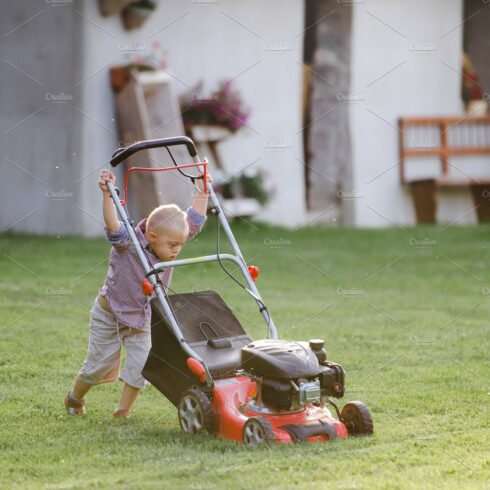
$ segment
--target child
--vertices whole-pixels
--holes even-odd
[[[107,240],[112,244],[107,277],[91,310],[88,353],[72,389],[65,397],[65,408],[69,415],[85,415],[85,395],[93,385],[112,382],[119,378],[124,384],[118,408],[113,415],[117,417],[126,418],[131,416],[131,408],[139,393],[146,383],[141,373],[151,346],[150,326],[151,319],[150,298],[144,295],[141,289],[141,280],[144,276],[144,270],[132,245],[126,228],[118,219],[116,209],[107,186],[107,182],[115,183],[115,177],[110,171],[102,170],[98,182],[103,194],[103,212]],[[152,263],[174,260],[187,240],[199,233],[206,219],[207,202],[208,196],[203,190],[202,179],[196,182],[197,191],[192,206],[185,213],[176,204],[160,206],[151,212],[148,218],[140,222],[135,230],[138,237]],[[168,287],[173,272],[170,267],[160,274],[163,287]],[[120,353],[122,344],[126,349],[126,363],[120,374]],[[209,172],[207,181],[212,182]]]

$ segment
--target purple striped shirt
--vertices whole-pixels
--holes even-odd
[[[151,315],[150,301],[151,297],[143,295],[141,282],[145,277],[145,273],[135,249],[132,244],[125,226],[121,222],[121,229],[116,233],[111,233],[105,228],[107,240],[112,244],[107,275],[103,286],[100,290],[100,295],[105,297],[117,320],[128,327],[141,328],[150,321]],[[188,240],[198,234],[207,218],[197,213],[191,206],[187,211],[187,220],[189,227]],[[146,253],[152,265],[161,261],[153,252],[144,234],[146,229],[146,218],[139,223],[135,229],[136,234]],[[172,268],[167,268],[159,275],[165,290],[169,286],[172,275]]]

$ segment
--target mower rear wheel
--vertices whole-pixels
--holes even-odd
[[[214,419],[210,400],[203,392],[197,389],[189,389],[183,394],[179,404],[178,415],[181,428],[184,432],[196,434],[205,433],[214,433]]]
[[[342,408],[341,415],[341,420],[345,425],[349,435],[373,435],[373,421],[370,413],[366,405],[359,401],[353,401],[348,403]]]
[[[274,432],[272,426],[268,420],[262,417],[250,417],[244,425],[242,436],[244,444],[251,447],[255,447],[259,445],[272,443],[275,439]]]

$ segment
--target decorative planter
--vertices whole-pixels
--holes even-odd
[[[117,93],[129,82],[130,78],[130,71],[127,66],[118,66],[110,68],[110,81],[112,89]]]
[[[154,68],[150,66],[142,64],[132,64],[128,65],[123,65],[112,67],[110,70],[110,80],[111,86],[115,93],[117,93],[124,88],[125,85],[129,82],[131,78],[131,74],[133,70],[137,70],[139,72],[153,72]]]
[[[410,182],[410,186],[412,191],[412,195],[414,202],[417,224],[434,224],[436,220],[436,184],[435,179],[424,179]]]
[[[154,9],[143,7],[139,7],[136,3],[135,5],[131,5],[122,11],[122,19],[125,30],[130,30],[138,28],[142,26],[153,12]]]
[[[99,10],[102,16],[106,17],[113,15],[118,14],[131,3],[132,0],[99,0]]]

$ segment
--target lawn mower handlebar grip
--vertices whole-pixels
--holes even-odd
[[[114,168],[133,154],[140,151],[156,148],[163,148],[171,146],[185,145],[191,157],[195,157],[197,155],[197,151],[193,141],[189,137],[183,136],[178,137],[164,138],[137,142],[127,147],[118,149],[113,155],[110,163]]]

